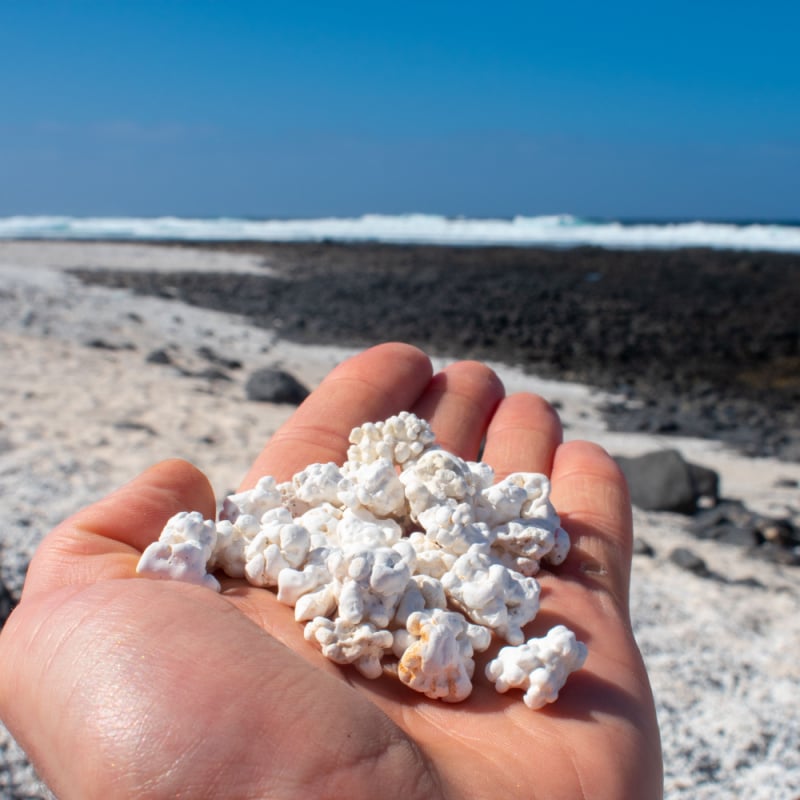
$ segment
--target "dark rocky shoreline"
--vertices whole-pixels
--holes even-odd
[[[517,365],[542,376],[588,383],[617,393],[621,399],[606,410],[612,428],[708,437],[727,441],[749,455],[771,455],[800,462],[800,255],[688,249],[660,251],[616,251],[597,248],[560,249],[320,243],[289,244],[192,242],[191,246],[260,254],[266,274],[155,273],[77,270],[73,273],[88,282],[181,299],[190,304],[247,315],[255,324],[278,330],[283,337],[300,342],[362,346],[389,339],[409,341],[439,355],[489,359]]]

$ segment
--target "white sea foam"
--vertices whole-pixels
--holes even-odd
[[[251,220],[242,218],[112,217],[20,216],[0,218],[0,238],[70,239],[191,240],[322,241],[449,244],[454,245],[499,245],[568,247],[590,245],[612,248],[669,248],[692,247],[800,252],[800,225],[759,223],[745,224],[696,221],[688,222],[641,223],[587,220],[569,215],[481,219],[419,214],[395,215],[372,215],[348,218],[286,219]]]

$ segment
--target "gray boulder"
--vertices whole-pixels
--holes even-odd
[[[248,400],[262,402],[280,403],[298,405],[308,396],[309,390],[292,375],[282,370],[273,368],[263,368],[252,373],[247,381],[245,389]]]
[[[635,457],[615,457],[626,478],[630,489],[632,503],[643,510],[669,511],[687,514],[695,513],[700,498],[707,498],[714,503],[719,499],[718,489],[719,479],[715,471],[687,462],[677,450],[662,450]]]

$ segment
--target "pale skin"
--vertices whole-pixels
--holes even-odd
[[[0,715],[59,798],[369,798],[377,796],[407,800],[447,798],[574,798],[647,800],[662,797],[661,753],[651,688],[630,626],[628,605],[632,528],[626,485],[612,459],[599,447],[582,441],[563,444],[559,417],[543,399],[526,393],[506,397],[495,373],[477,362],[459,362],[434,376],[427,356],[408,345],[388,344],[373,348],[339,365],[266,445],[240,487],[249,489],[263,473],[286,479],[311,462],[343,461],[351,427],[408,409],[431,421],[440,443],[464,457],[474,460],[485,437],[483,458],[495,468],[498,478],[513,471],[540,471],[552,476],[553,500],[574,543],[566,563],[542,578],[542,610],[525,634],[540,637],[554,624],[567,624],[590,649],[584,669],[572,675],[557,702],[538,712],[526,708],[515,690],[501,696],[483,677],[483,667],[498,647],[478,656],[474,692],[461,705],[429,700],[388,677],[372,681],[326,660],[303,638],[302,627],[270,591],[225,578],[221,595],[194,585],[136,577],[138,556],[173,513],[192,508],[214,517],[215,497],[204,475],[178,459],[158,464],[110,496],[66,520],[47,537],[33,559],[21,601],[0,634]]]

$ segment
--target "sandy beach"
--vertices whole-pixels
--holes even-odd
[[[364,260],[365,249],[320,245],[312,252],[298,247],[277,247],[0,241],[0,358],[5,379],[0,384],[0,495],[8,512],[0,541],[0,578],[12,597],[18,597],[29,558],[44,534],[65,516],[99,498],[159,459],[181,455],[208,473],[219,499],[234,489],[261,446],[292,411],[292,406],[250,402],[245,391],[246,378],[258,367],[280,367],[313,389],[330,369],[364,344],[353,332],[298,324],[307,307],[295,301],[260,320],[243,305],[208,298],[224,273],[235,287],[251,287],[269,277],[276,292],[287,280],[318,280],[324,266],[332,275],[352,258]],[[800,790],[800,569],[754,558],[741,548],[692,536],[685,515],[635,510],[635,534],[644,545],[634,559],[631,606],[635,631],[652,680],[663,741],[667,799],[741,798],[798,800]],[[437,366],[460,356],[487,358],[497,370],[509,391],[538,391],[559,408],[567,437],[595,440],[615,455],[634,455],[669,448],[719,473],[722,497],[742,500],[749,509],[800,525],[800,445],[786,377],[794,367],[785,357],[767,378],[777,387],[762,404],[756,391],[733,404],[737,386],[724,375],[710,388],[701,386],[700,368],[678,353],[685,370],[671,373],[675,394],[662,405],[636,392],[622,350],[600,370],[583,369],[592,351],[548,369],[505,349],[499,331],[492,342],[462,338],[438,348]],[[0,727],[0,798],[51,797],[6,729]],[[717,578],[701,577],[671,562],[670,553],[682,546],[702,557]],[[338,314],[355,330],[362,321],[373,340],[403,336],[402,324],[378,338],[369,313],[351,320],[350,299],[342,299]],[[386,303],[399,274],[382,272],[363,286],[362,307],[378,285]],[[732,404],[730,414],[740,413],[738,426],[703,410],[713,395],[715,409]],[[416,250],[420,273],[433,286],[441,277]],[[675,399],[686,389],[685,427],[668,424],[679,411]],[[754,358],[764,357],[766,337],[750,336]],[[778,274],[790,260],[775,256],[763,271]],[[727,319],[728,295],[722,295],[718,324]],[[660,374],[649,375],[656,396],[663,391]],[[604,309],[622,289],[596,299]],[[417,343],[435,347],[445,333]],[[581,291],[603,282],[592,278],[580,283]],[[511,316],[506,325],[524,327],[524,319]],[[470,275],[461,261],[447,269]],[[660,425],[643,424],[647,410]],[[552,319],[548,331],[571,321]],[[455,317],[441,316],[444,332]],[[387,248],[382,260],[401,257]],[[712,268],[723,275],[722,255]],[[733,356],[739,341],[729,333]],[[756,382],[749,362],[743,372]]]

